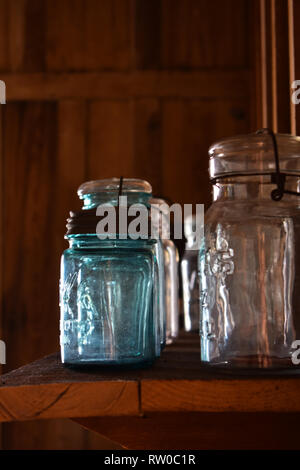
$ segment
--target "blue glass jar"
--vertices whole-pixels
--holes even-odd
[[[140,239],[122,238],[118,235],[113,239],[99,239],[96,233],[95,210],[100,204],[107,203],[118,206],[118,193],[119,179],[113,179],[84,183],[77,192],[84,202],[83,209],[77,218],[69,219],[67,238],[71,246],[63,254],[61,262],[60,298],[61,314],[61,357],[63,363],[73,365],[122,365],[143,366],[151,363],[160,353],[161,334],[160,329],[160,313],[158,307],[158,299],[159,283],[156,250],[157,241],[153,239]],[[127,195],[128,205],[139,202],[146,205],[151,195],[151,186],[146,182],[140,180],[124,179],[122,195]]]

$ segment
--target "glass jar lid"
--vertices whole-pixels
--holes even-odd
[[[271,174],[276,172],[276,163],[274,153],[274,143],[271,134],[267,132],[259,132],[251,134],[235,136],[221,140],[213,144],[209,149],[209,168],[210,178],[213,179],[220,177],[239,175],[258,175]],[[274,134],[276,139],[277,144],[280,168],[280,172],[289,175],[300,175],[300,137],[294,136],[287,134]]]
[[[77,193],[81,199],[88,194],[105,193],[118,192],[120,183],[120,178],[114,177],[112,178],[89,181],[82,184],[78,189]],[[122,193],[134,192],[138,192],[152,194],[152,187],[147,181],[139,179],[131,178],[123,178],[122,183]]]

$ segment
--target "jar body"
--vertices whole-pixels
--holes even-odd
[[[157,340],[159,344],[159,347],[157,347],[157,356],[160,356],[161,351],[163,350],[166,345],[166,306],[165,291],[166,287],[165,272],[165,263],[164,248],[163,243],[160,237],[158,235],[157,242],[154,248],[158,266],[157,273],[158,271],[157,280],[157,291],[156,289],[157,297],[156,302],[157,308],[158,330],[158,336]]]
[[[184,254],[181,263],[181,270],[183,290],[184,327],[186,332],[199,332],[199,289],[198,266],[198,250],[194,249],[187,249]]]
[[[165,293],[166,325],[166,343],[170,344],[178,337],[179,329],[179,318],[178,295],[178,256],[176,247],[173,241],[165,239],[163,241],[165,273]]]
[[[130,365],[143,366],[151,363],[157,354],[157,328],[155,298],[154,292],[157,284],[157,269],[152,242],[139,240],[98,240],[96,236],[87,235],[73,238],[69,249],[64,252],[61,262],[60,301],[61,311],[61,354],[63,363],[73,365],[90,365],[94,364],[109,365]]]
[[[270,197],[270,184],[265,189],[256,184],[242,186],[237,190],[234,185],[224,186],[205,216],[205,237],[199,255],[201,360],[209,364],[233,367],[260,368],[295,367],[292,360],[293,348],[293,341],[300,338],[300,300],[299,296],[300,276],[300,210],[294,198],[279,202],[272,201]]]

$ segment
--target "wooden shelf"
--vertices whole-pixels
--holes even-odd
[[[199,336],[185,334],[173,345],[166,348],[162,356],[151,368],[144,370],[106,370],[102,368],[87,371],[68,369],[61,364],[58,353],[51,355],[6,374],[0,376],[0,421],[4,422],[35,419],[125,416],[139,417],[150,413],[225,412],[300,412],[300,371],[295,369],[287,375],[234,375],[201,366],[199,359]]]

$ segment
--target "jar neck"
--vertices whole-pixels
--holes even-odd
[[[271,197],[271,193],[277,186],[271,180],[271,175],[261,175],[255,176],[230,177],[217,180],[213,187],[213,202],[226,201],[247,201],[258,202],[262,201],[267,202],[269,201],[274,202]],[[286,176],[285,190],[300,192],[300,178],[290,176]],[[295,195],[285,194],[280,202],[286,202],[298,205],[300,204],[300,197]]]
[[[142,239],[133,240],[129,238],[125,239],[110,239],[100,240],[96,235],[92,234],[88,234],[84,235],[80,234],[81,235],[71,235],[64,237],[68,239],[70,249],[82,249],[117,248],[150,248],[157,242],[151,238],[146,240]]]
[[[86,194],[82,197],[83,201],[83,209],[93,209],[97,207],[102,204],[106,204],[108,203],[114,206],[118,206],[118,193],[115,191],[111,192],[107,191],[103,192]],[[121,195],[127,197],[127,205],[137,204],[135,203],[143,204],[148,206],[150,199],[153,195],[151,193],[137,192],[125,192]]]

